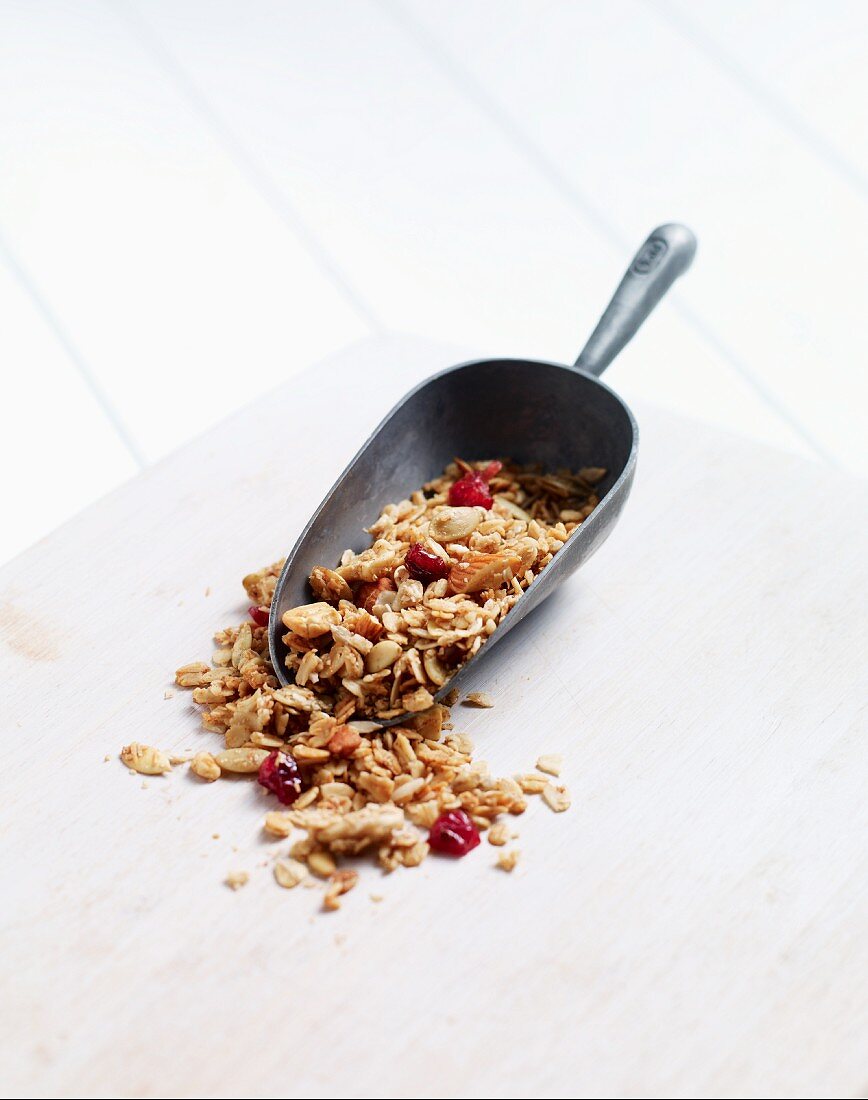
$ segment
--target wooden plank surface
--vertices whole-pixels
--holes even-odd
[[[383,879],[372,867],[338,914],[318,915],[318,891],[279,891],[264,864],[275,849],[258,831],[266,801],[253,785],[228,780],[206,788],[181,770],[143,786],[114,757],[133,738],[179,750],[210,745],[185,694],[162,698],[177,664],[209,654],[209,633],[245,612],[240,575],[288,549],[306,516],[380,413],[412,382],[452,359],[444,347],[394,338],[363,343],[248,408],[116,491],[4,568],[0,576],[0,673],[4,678],[0,863],[4,897],[0,938],[0,1078],[11,1092],[42,1096],[855,1095],[867,1082],[868,946],[864,934],[868,888],[864,652],[865,488],[811,464],[642,406],[640,465],[633,497],[615,534],[583,571],[481,663],[472,686],[496,696],[491,712],[456,708],[455,717],[499,775],[529,767],[541,751],[564,751],[573,807],[557,818],[538,802],[518,822],[523,859],[513,877],[493,870],[494,850],[486,844],[458,865],[439,861]],[[251,871],[250,885],[234,894],[220,883],[233,868]]]
[[[393,329],[464,342],[490,353],[573,356],[631,249],[655,221],[688,219],[702,240],[697,266],[612,371],[619,389],[726,430],[865,472],[860,411],[865,403],[862,297],[866,179],[866,5],[850,0],[732,3],[721,0],[607,0],[603,4],[528,0],[355,1],[221,0],[5,0],[0,6],[0,141],[11,169],[0,176],[0,358],[12,388],[14,430],[0,434],[0,468],[14,468],[15,523],[0,527],[2,562],[138,467],[155,460],[322,355],[362,336]],[[44,446],[29,446],[35,403]]]
[[[868,248],[865,186],[829,155],[820,156],[728,67],[712,62],[668,8],[639,0],[518,6],[521,16],[498,31],[489,3],[451,0],[436,7],[417,0],[382,0],[403,26],[450,70],[501,129],[509,131],[585,213],[593,217],[622,248],[648,221],[682,220],[696,229],[706,259],[678,289],[679,314],[774,400],[780,412],[821,452],[860,472],[868,470],[859,407],[839,399],[840,386],[864,387],[851,368],[868,353],[868,336],[841,319],[858,317],[864,279],[856,257]],[[787,6],[778,19],[801,23],[801,39],[812,44],[840,19],[851,35],[852,51],[864,72],[866,41],[846,4],[832,4],[823,17]],[[738,21],[740,5],[729,5],[725,19]],[[858,129],[858,108],[843,113]],[[834,280],[834,293],[822,290],[826,276]],[[817,369],[831,385],[817,386]]]
[[[0,223],[15,254],[146,459],[157,459],[285,378],[293,370],[372,332],[372,327],[308,249],[304,234],[287,203],[278,211],[251,187],[231,153],[120,17],[121,6],[88,0],[73,5],[37,0],[0,11],[0,141],[14,170],[0,175]]]
[[[257,166],[256,179],[296,209],[350,285],[384,327],[458,341],[498,354],[565,358],[577,354],[582,335],[594,326],[609,288],[620,278],[626,258],[655,223],[684,217],[676,194],[624,227],[622,237],[560,185],[514,133],[491,118],[462,78],[408,24],[396,5],[321,0],[315,7],[264,0],[242,10],[230,0],[133,3],[122,10],[144,46],[175,78],[183,93],[205,103],[246,163]],[[640,338],[612,367],[617,383],[678,411],[783,447],[812,450],[745,372],[735,368],[718,345],[672,307],[680,287],[654,320],[659,339]],[[444,33],[469,21],[468,36],[483,33],[489,45],[506,37],[519,44],[530,23],[551,23],[553,12],[534,3],[440,5],[435,18]],[[584,106],[567,119],[544,98],[542,108],[560,123],[561,144],[571,147],[598,140],[593,119],[601,106],[592,90],[593,113]],[[613,38],[593,38],[599,17],[584,4],[574,15],[589,26],[578,37],[589,50],[622,57],[623,46]],[[545,82],[521,89],[525,101],[546,96]],[[600,204],[607,209],[611,181],[602,179],[598,191]],[[631,170],[619,173],[618,185],[643,183]],[[504,69],[518,74],[523,60],[509,56]],[[630,193],[623,205],[635,209],[641,197]],[[645,46],[630,39],[630,46],[644,59]]]
[[[5,267],[0,264],[0,299],[4,304],[0,336],[0,361],[7,369],[14,391],[15,412],[7,403],[0,446],[0,468],[4,471],[2,485],[4,514],[15,519],[0,524],[0,561],[6,560],[45,534],[49,516],[52,527],[69,518],[94,499],[122,482],[140,468],[105,409],[87,373],[70,364],[62,334],[44,324],[44,315]]]

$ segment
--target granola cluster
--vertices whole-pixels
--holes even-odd
[[[338,867],[338,860],[372,850],[383,870],[417,866],[427,857],[436,830],[451,816],[501,849],[515,838],[507,820],[526,811],[528,795],[539,795],[555,813],[569,808],[567,789],[555,783],[561,759],[553,754],[538,758],[536,772],[504,778],[492,778],[484,761],[474,760],[471,739],[453,730],[450,708],[458,693],[450,692],[445,705],[433,703],[433,692],[478,648],[598,501],[593,487],[605,471],[594,469],[553,475],[489,463],[491,507],[450,505],[450,489],[458,478],[484,467],[458,462],[408,500],[387,507],[372,528],[373,546],[360,555],[347,550],[337,568],[317,567],[310,580],[316,600],[284,615],[293,685],[281,687],[269,661],[267,617],[281,562],[243,579],[255,620],[218,632],[211,665],[198,662],[177,669],[176,684],[192,690],[205,728],[223,737],[221,751],[196,753],[188,762],[192,772],[208,783],[228,773],[253,774],[287,806],[267,813],[263,829],[275,839],[303,833],[272,866],[277,884],[290,889],[314,875],[327,880],[324,907],[334,910],[359,878],[355,870]],[[180,761],[146,745],[125,746],[121,760],[136,772],[155,776]],[[425,584],[411,575],[405,559],[415,545],[444,563],[444,575]],[[519,856],[515,849],[500,853],[495,866],[511,872]],[[404,714],[403,724],[383,730],[374,720]],[[465,701],[491,707],[492,699],[480,691]],[[247,880],[240,871],[226,880],[236,890]]]
[[[362,553],[345,550],[337,567],[317,566],[310,575],[312,601],[284,613],[286,665],[313,708],[345,720],[352,715],[388,719],[429,709],[438,690],[478,650],[570,536],[600,502],[594,488],[606,472],[598,467],[550,474],[498,462],[474,464],[456,461],[439,477],[402,502],[388,505],[368,531],[374,542]],[[485,470],[492,472],[475,498],[489,505],[455,506],[455,487],[460,478],[480,481]],[[266,596],[274,568],[245,580],[251,596]]]

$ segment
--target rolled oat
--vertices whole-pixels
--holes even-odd
[[[557,786],[547,783],[542,792],[543,801],[555,812],[562,812],[569,809],[571,803],[569,795],[565,786]]]
[[[536,762],[536,768],[540,771],[558,777],[560,773],[563,761],[563,757],[559,754],[544,754],[539,757]]]
[[[273,872],[276,882],[281,886],[287,889],[293,888],[305,879],[309,873],[308,867],[300,861],[292,859],[278,859],[275,863]]]
[[[518,850],[514,849],[500,854],[496,862],[496,867],[510,873],[515,867],[518,861],[520,854]]]
[[[358,873],[353,870],[341,870],[334,872],[331,876],[329,886],[324,896],[324,907],[328,910],[337,910],[340,906],[339,897],[354,888],[358,881]]]

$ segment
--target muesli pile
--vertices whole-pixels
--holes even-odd
[[[274,865],[275,879],[284,887],[294,887],[312,872],[327,880],[324,907],[338,909],[340,896],[357,884],[357,871],[337,867],[337,860],[373,849],[383,870],[420,865],[431,850],[462,856],[479,844],[482,829],[492,844],[503,847],[514,835],[499,817],[524,813],[528,794],[539,794],[556,813],[569,807],[567,791],[547,777],[559,775],[560,758],[545,755],[537,761],[537,773],[496,779],[473,757],[470,739],[453,731],[449,710],[457,692],[435,705],[433,695],[483,643],[598,502],[595,486],[606,472],[597,468],[552,474],[499,462],[469,463],[457,460],[443,474],[401,503],[388,505],[371,529],[372,547],[360,554],[347,550],[336,567],[320,566],[311,573],[312,602],[284,613],[286,664],[295,682],[281,688],[268,656],[268,619],[281,561],[243,579],[250,600],[250,622],[218,632],[212,664],[192,663],[177,670],[176,681],[203,707],[202,724],[225,739],[221,752],[195,754],[189,768],[206,782],[227,773],[249,773],[286,808],[267,813],[263,827],[272,837],[287,838],[296,828],[304,833]],[[173,761],[161,751],[135,743],[124,748],[121,759],[134,771],[153,775],[170,770]],[[515,850],[501,853],[496,865],[511,872],[519,855]],[[382,730],[375,720],[408,715],[401,725]],[[239,872],[228,885],[239,888],[247,879]],[[480,692],[466,701],[491,705]]]

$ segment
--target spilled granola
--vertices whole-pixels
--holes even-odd
[[[432,849],[459,856],[479,845],[479,833],[488,829],[491,843],[499,847],[517,835],[498,818],[525,812],[528,794],[539,795],[557,812],[570,805],[566,791],[538,773],[496,779],[474,755],[470,738],[453,730],[449,706],[434,703],[434,694],[463,662],[473,655],[599,501],[593,487],[605,474],[600,468],[551,475],[506,464],[457,462],[407,500],[386,507],[370,530],[373,545],[362,553],[345,552],[336,567],[318,566],[311,574],[312,601],[284,613],[286,664],[295,682],[281,687],[268,657],[268,613],[281,567],[280,561],[243,579],[253,604],[250,621],[218,632],[211,665],[196,661],[177,670],[176,684],[191,689],[205,728],[223,738],[221,751],[197,753],[188,763],[193,774],[210,783],[227,773],[256,774],[260,784],[284,805],[265,814],[263,829],[270,838],[293,841],[272,865],[277,884],[290,889],[311,874],[327,881],[323,907],[334,910],[359,877],[339,862],[372,851],[383,871],[420,865]],[[163,769],[162,753],[144,746],[128,746],[123,760],[149,775]],[[560,758],[541,757],[536,765],[557,776]],[[518,852],[502,853],[497,866],[511,871]],[[402,714],[404,724],[382,730],[377,721]],[[490,696],[478,692],[467,700],[483,707],[494,704]]]

